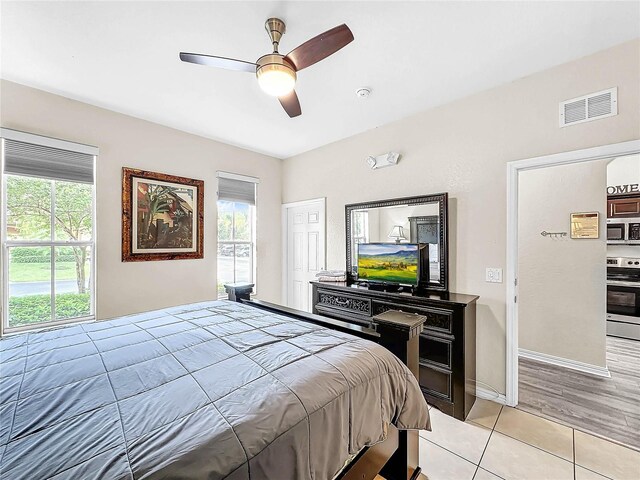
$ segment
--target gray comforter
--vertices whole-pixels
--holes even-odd
[[[110,320],[17,335],[0,341],[0,466],[3,479],[218,479],[332,479],[353,452],[382,440],[387,422],[404,429],[429,428],[428,410],[416,381],[406,367],[386,349],[368,341],[229,301],[212,301],[161,310]]]

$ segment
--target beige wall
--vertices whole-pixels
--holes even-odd
[[[558,166],[521,172],[519,177],[518,274],[519,287],[518,296],[519,348],[602,367],[606,366],[606,197],[607,159],[584,163]],[[600,212],[600,237],[596,239],[570,239],[570,214],[574,212]],[[542,237],[541,231],[569,233],[566,237]]]
[[[607,170],[607,187],[612,187],[633,184],[640,184],[640,154],[634,154],[615,158],[608,163]]]
[[[484,283],[485,267],[506,267],[506,162],[519,159],[625,141],[640,138],[640,40],[635,40],[575,61],[407,118],[286,160],[283,173],[283,201],[288,202],[327,196],[327,259],[329,268],[344,268],[344,205],[349,203],[447,191],[450,195],[451,291],[479,295],[477,341],[479,381],[505,393],[505,284]],[[619,115],[563,128],[558,128],[558,102],[608,88],[618,86]],[[389,151],[401,152],[402,156],[398,166],[374,171],[367,167],[365,158]]]
[[[258,249],[257,281],[259,297],[273,301],[280,300],[280,248],[281,161],[276,159],[72,100],[2,80],[0,94],[2,127],[98,146],[100,150],[97,166],[97,317],[102,318],[214,298],[216,294],[216,171],[221,170],[259,177],[257,226],[258,232]],[[205,180],[205,230],[204,259],[125,263],[121,262],[121,170],[123,166],[132,167]]]

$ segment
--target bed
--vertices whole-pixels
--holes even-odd
[[[20,334],[0,340],[0,473],[6,479],[230,479],[319,479],[348,478],[351,467],[370,451],[389,443],[392,431],[396,438],[392,454],[406,461],[406,429],[429,429],[428,409],[413,374],[398,358],[382,345],[364,338],[376,336],[364,329],[358,338],[344,325],[321,324],[325,321],[259,302],[248,302],[233,292],[230,300],[197,303],[109,320]]]

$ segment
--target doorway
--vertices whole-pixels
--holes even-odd
[[[319,198],[305,201],[283,204],[282,208],[283,252],[283,287],[282,298],[285,305],[296,309],[311,312],[311,290],[309,282],[315,279],[317,273],[325,268],[326,256],[325,240],[326,236],[325,203],[325,198]]]
[[[620,361],[620,354],[629,350],[621,347],[617,339],[606,336],[607,249],[606,168],[611,159],[640,153],[640,140],[508,163],[507,312],[507,404],[563,423],[629,444],[623,436],[617,438],[613,435],[623,431],[614,424],[619,419],[610,414],[595,432],[585,420],[589,415],[598,423],[598,417],[605,417],[608,406],[633,410],[635,402],[624,408],[626,398],[620,389],[630,381],[626,367],[640,358],[633,353],[624,361]],[[531,310],[532,290],[530,270],[534,263],[540,284],[535,287],[543,292],[548,278],[559,275],[566,281],[575,270],[575,285],[582,281],[593,290],[597,284],[599,290],[590,297],[593,321],[581,330],[579,321],[571,328],[569,315],[554,318],[545,329],[531,329]],[[570,213],[588,213],[580,207],[589,203],[585,201],[565,205],[558,220],[552,214],[561,199],[574,200],[594,177],[589,169],[597,170],[601,178],[595,188],[599,193],[595,207],[587,208],[600,211],[599,239],[571,239]],[[537,205],[529,200],[527,210],[523,210],[527,188],[529,196],[537,191],[528,183],[533,177],[540,186],[540,194],[547,192],[551,198],[548,206],[542,201]],[[544,310],[552,295],[543,293],[535,298],[539,305],[534,310],[538,321],[544,323]],[[565,307],[578,311],[585,305],[579,305],[574,296],[573,304],[555,308],[554,313]],[[560,303],[565,302],[560,294],[552,296]],[[529,347],[538,340],[538,348]],[[530,215],[532,207],[540,210]],[[544,170],[550,173],[544,181]],[[536,221],[535,228],[527,224]],[[584,262],[589,268],[580,269]],[[532,393],[539,395],[532,401]]]

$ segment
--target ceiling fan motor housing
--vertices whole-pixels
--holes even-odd
[[[281,54],[274,53],[264,55],[256,61],[257,65],[256,74],[257,72],[258,76],[261,69],[274,69],[281,70],[283,67],[291,71],[293,77],[296,78],[296,73],[295,68],[292,63],[288,60]]]

